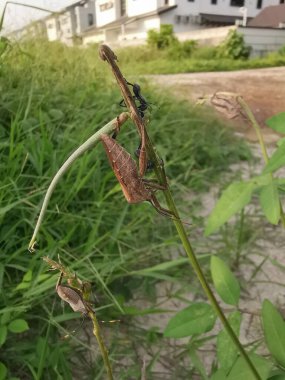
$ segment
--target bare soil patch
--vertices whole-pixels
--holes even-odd
[[[265,126],[265,120],[277,113],[285,111],[285,67],[279,67],[277,68],[271,68],[225,72],[216,72],[194,73],[167,75],[154,75],[150,78],[158,84],[170,88],[174,95],[192,102],[196,102],[198,98],[221,91],[234,92],[242,95],[251,108],[263,129],[265,139],[267,143],[273,143],[278,139],[278,135]],[[239,120],[238,123],[234,123],[236,129],[241,133],[250,141],[255,142],[256,138],[255,134],[252,128]]]

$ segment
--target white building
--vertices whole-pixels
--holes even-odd
[[[90,27],[94,25],[95,21],[95,4],[94,0],[82,0],[65,8],[59,12],[53,14],[45,18],[45,20],[47,31],[47,37],[49,41],[59,40],[68,45],[72,45],[77,37]]]
[[[271,5],[277,5],[285,0],[95,0],[96,12],[96,20],[95,25],[82,34],[82,39],[84,44],[96,42],[113,42],[137,40],[146,40],[148,29],[159,29],[161,24],[172,24],[175,33],[183,33],[190,31],[212,26],[225,25],[234,25],[237,19],[242,20],[242,15],[239,8],[244,7],[247,19],[253,18],[265,7]]]

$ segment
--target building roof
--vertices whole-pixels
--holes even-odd
[[[161,7],[154,11],[131,17],[127,16],[124,16],[119,19],[104,25],[100,26],[101,27],[92,26],[82,33],[84,35],[92,34],[103,30],[117,29],[118,28],[122,25],[128,24],[137,21],[137,20],[161,14],[172,10],[176,8],[178,6],[176,5],[172,6],[165,6]]]
[[[273,6],[269,6],[265,8],[254,18],[249,22],[247,26],[250,27],[272,28],[280,28],[280,23],[285,23],[285,4],[281,4],[279,5]]]

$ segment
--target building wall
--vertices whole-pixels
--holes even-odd
[[[156,15],[154,16],[143,19],[135,20],[137,21],[125,25],[122,31],[122,33],[119,37],[119,41],[124,41],[137,40],[135,39],[141,40],[145,40],[147,37],[147,31],[151,29],[155,29],[159,30],[160,26],[160,18]]]
[[[158,8],[158,0],[147,0],[149,1],[143,0],[127,0],[127,10],[128,16],[132,17],[138,15],[154,11]]]
[[[171,24],[173,25],[173,29],[175,33],[188,32],[186,31],[192,30],[201,29],[202,27],[199,23],[194,21],[194,19],[191,14],[183,15],[179,13],[179,8],[178,10],[177,8],[173,10],[168,12],[163,13],[160,15],[161,19],[161,24]]]
[[[119,13],[118,10],[119,6],[119,2],[116,0],[97,0],[95,4],[96,10],[95,9],[96,17],[96,23],[97,27],[99,27],[114,21],[119,17]]]
[[[96,21],[95,12],[95,4],[94,0],[93,1],[89,1],[83,6],[79,6],[75,7],[75,13],[77,22],[76,23],[76,33],[77,35],[82,33],[83,32],[89,27],[93,25],[95,25]]]
[[[193,15],[197,15],[201,13],[220,15],[233,16],[241,17],[241,13],[239,11],[240,5],[234,6],[230,5],[232,0],[217,0],[217,4],[212,4],[211,0],[196,0],[192,1],[184,0],[176,0],[177,8],[177,14],[185,15],[189,14]],[[244,7],[246,7],[248,11],[248,17],[255,17],[261,10],[267,6],[273,5],[277,5],[281,2],[278,0],[262,0],[262,8],[260,9],[257,8],[257,0],[244,0]]]
[[[76,28],[75,23],[75,16],[74,9],[70,9],[72,10],[67,11],[62,14],[60,14],[58,18],[59,28],[59,38],[62,42],[67,44],[70,45],[72,44],[72,38],[75,33]]]
[[[49,17],[47,20],[46,18],[47,36],[49,41],[54,41],[58,39],[59,37],[59,30],[57,17],[53,16],[55,17]]]
[[[248,46],[251,46],[252,50],[251,55],[260,57],[263,56],[269,52],[275,51],[285,45],[285,29],[280,29],[258,28],[242,28],[238,28],[238,32],[243,34],[245,42]]]

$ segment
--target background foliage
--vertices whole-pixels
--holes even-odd
[[[164,345],[159,327],[151,329],[138,322],[139,316],[161,312],[156,299],[155,285],[163,280],[178,284],[178,290],[169,293],[169,297],[176,297],[180,290],[197,289],[197,285],[189,283],[189,268],[184,268],[185,259],[180,257],[178,244],[170,221],[160,216],[147,204],[131,206],[126,204],[101,147],[97,147],[76,162],[54,193],[41,231],[38,250],[34,256],[28,253],[27,248],[43,196],[52,177],[71,151],[122,110],[119,106],[120,95],[106,66],[97,57],[96,49],[67,48],[57,43],[40,42],[23,43],[20,50],[15,46],[0,62],[0,132],[1,138],[0,165],[2,181],[0,195],[1,201],[0,216],[2,225],[0,234],[2,262],[0,268],[1,305],[0,342],[2,346],[0,357],[2,374],[6,371],[9,379],[37,379],[103,378],[104,372],[100,359],[90,348],[88,335],[62,341],[61,336],[74,329],[76,315],[67,307],[63,310],[54,291],[57,275],[47,271],[40,257],[46,255],[56,259],[59,253],[62,261],[83,278],[93,283],[96,309],[100,320],[120,319],[120,323],[105,328],[112,359],[120,379],[137,377],[141,367],[139,349],[150,352],[156,343]],[[171,187],[187,221],[191,217],[194,227],[199,231],[200,218],[191,215],[199,199],[187,196],[190,189],[196,194],[208,188],[232,162],[249,157],[248,150],[210,114],[199,112],[163,93],[155,90],[142,80],[143,93],[153,104],[149,133],[166,164],[167,175],[171,178]],[[134,151],[138,143],[136,131],[129,125],[123,129],[119,140],[130,152]],[[173,369],[175,376],[189,376],[195,368],[181,365]],[[148,307],[137,307],[133,300],[139,298],[146,299]],[[172,259],[171,264],[165,264],[158,270],[154,265]],[[200,248],[201,258],[206,253]],[[128,79],[132,81],[136,78],[130,75]]]

